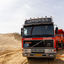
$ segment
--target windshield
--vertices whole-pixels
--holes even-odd
[[[49,36],[47,37],[54,36],[54,29],[53,25],[47,24],[49,25],[39,25],[29,26],[25,26],[24,29],[23,33],[23,37],[45,37]]]

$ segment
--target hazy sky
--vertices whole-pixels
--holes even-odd
[[[35,17],[39,17],[44,16],[42,17],[49,16],[47,17],[52,16],[53,17],[53,21],[55,25],[56,23],[58,27],[62,29],[64,29],[64,0],[0,0],[0,33],[11,33],[15,32],[20,33],[21,28],[24,23],[26,17],[27,19]]]

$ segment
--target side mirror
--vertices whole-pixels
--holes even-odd
[[[58,33],[58,27],[56,27],[56,33]]]
[[[21,28],[21,36],[23,36],[23,28]]]

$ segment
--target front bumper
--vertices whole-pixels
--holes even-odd
[[[22,55],[25,57],[37,57],[48,58],[53,58],[57,55],[55,53],[51,53],[53,54],[49,53],[48,54],[44,54],[40,53],[42,54],[32,53],[23,53]]]
[[[23,49],[22,55],[25,57],[37,57],[50,58],[54,58],[56,55],[56,50],[55,52],[56,48],[52,48],[54,49],[50,48],[50,49],[45,48],[41,48],[37,49],[39,48],[35,49],[34,48],[32,49]]]

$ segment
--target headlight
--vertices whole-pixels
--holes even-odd
[[[54,50],[51,51],[54,52]]]
[[[31,49],[23,49],[23,52],[26,53],[31,53]]]
[[[49,52],[54,52],[53,48],[51,51],[49,48]]]
[[[24,49],[24,52],[28,52],[28,50],[26,49]]]

